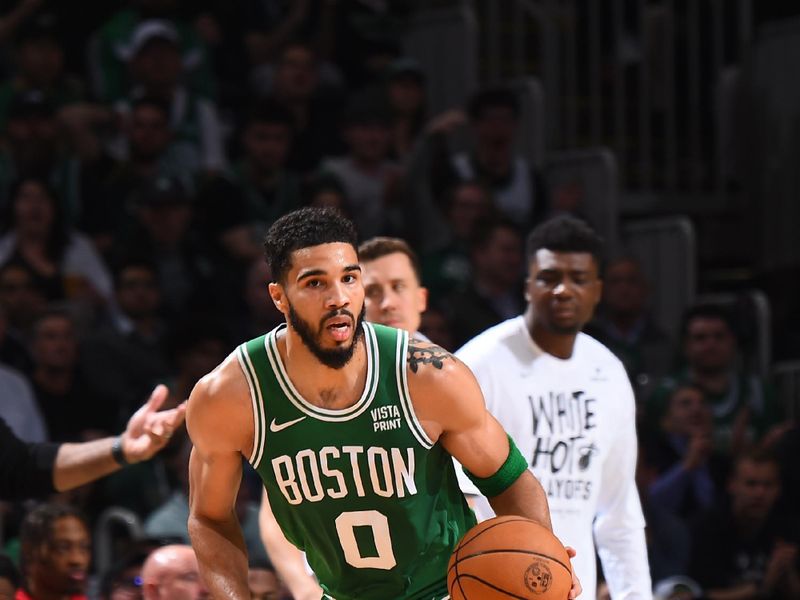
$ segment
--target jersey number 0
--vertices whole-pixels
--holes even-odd
[[[375,510],[342,512],[335,520],[336,529],[344,554],[346,562],[356,568],[371,568],[388,570],[397,565],[392,547],[388,518],[383,514]],[[363,556],[359,548],[355,534],[355,527],[369,527],[374,540],[377,556]]]

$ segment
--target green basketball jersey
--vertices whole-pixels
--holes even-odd
[[[289,541],[304,551],[327,596],[336,600],[440,599],[446,596],[446,566],[455,544],[476,521],[459,489],[450,454],[429,439],[416,417],[409,398],[406,370],[408,334],[396,329],[365,323],[363,340],[367,354],[367,374],[364,394],[350,407],[339,410],[322,409],[302,398],[288,377],[277,347],[277,337],[284,325],[237,348],[237,355],[250,386],[255,420],[254,449],[249,460],[263,480],[274,515]]]

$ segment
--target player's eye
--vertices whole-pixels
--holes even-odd
[[[318,279],[309,279],[307,283],[307,287],[314,288],[318,288],[323,286],[322,281]]]
[[[342,281],[342,282],[347,283],[352,283],[356,281],[356,277],[351,274],[350,274],[343,276]]]
[[[537,275],[536,280],[541,283],[548,285],[552,285],[558,282],[558,277],[552,273],[541,273]]]
[[[395,292],[399,292],[403,291],[406,287],[404,283],[400,282],[393,284],[393,289]]]

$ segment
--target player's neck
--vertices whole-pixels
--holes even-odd
[[[367,355],[363,336],[357,341],[355,350],[350,361],[341,368],[336,369],[323,364],[319,360],[303,342],[297,334],[288,329],[286,333],[278,342],[279,353],[292,383],[302,397],[312,404],[323,408],[336,410],[346,408],[354,404],[362,395],[366,382],[366,373]]]
[[[566,360],[572,357],[577,333],[571,334],[552,331],[544,327],[533,318],[532,309],[529,307],[524,316],[527,330],[532,339],[539,348],[545,352],[559,359]]]

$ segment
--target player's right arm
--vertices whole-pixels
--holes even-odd
[[[242,473],[241,460],[242,455],[248,456],[252,445],[254,426],[247,385],[234,357],[229,357],[217,369],[200,380],[190,395],[186,417],[187,427],[194,446],[189,463],[190,501],[189,532],[203,578],[212,598],[244,600],[250,598],[247,580],[248,567],[246,547],[234,508]]]
[[[294,600],[319,600],[323,595],[323,590],[312,576],[308,573],[301,551],[288,541],[280,528],[271,509],[266,491],[264,491],[259,516],[260,534],[270,560],[275,567],[280,577],[289,589]]]

